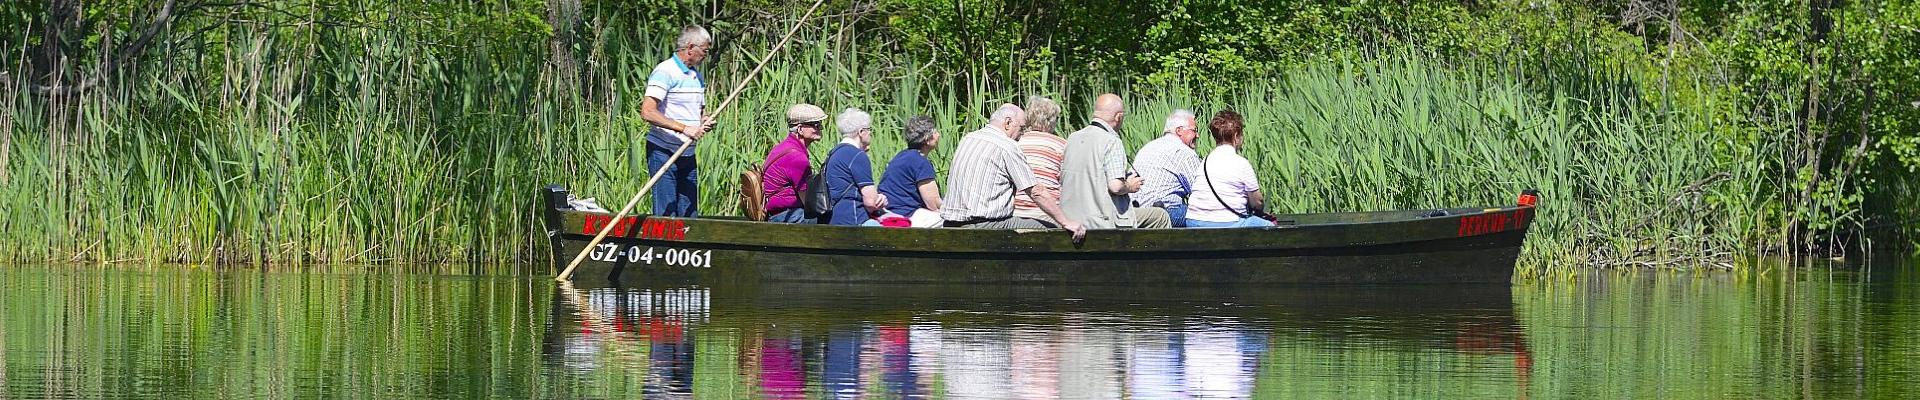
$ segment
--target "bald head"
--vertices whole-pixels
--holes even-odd
[[[1023,128],[1026,124],[1026,118],[1024,110],[1014,104],[1008,103],[1003,103],[989,116],[989,125],[1000,129],[1011,137],[1017,140]]]
[[[1105,93],[1098,96],[1095,101],[1093,113],[1093,117],[1106,123],[1111,127],[1117,130],[1123,121],[1125,116],[1124,103],[1121,97],[1112,93]]]

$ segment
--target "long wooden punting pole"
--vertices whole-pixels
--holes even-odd
[[[751,81],[790,39],[819,6],[823,4],[824,0],[817,0],[815,2],[768,53],[730,93],[711,115],[718,115],[728,107]],[[619,221],[630,213],[640,200],[663,176],[665,172],[680,155],[693,144],[693,140],[686,140],[667,158],[669,162],[653,173],[651,177],[643,186],[613,217],[612,221]],[[556,281],[567,281],[578,265],[586,259],[591,250],[601,242],[615,226],[621,225],[616,223],[607,223],[556,277]]]

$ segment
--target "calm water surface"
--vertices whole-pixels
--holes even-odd
[[[1311,398],[1344,397],[1544,398],[1913,398],[1920,393],[1920,275],[1911,262],[1876,262],[1872,268],[1774,268],[1764,272],[1695,274],[1602,272],[1510,287],[1150,288],[776,284],[707,286],[665,283],[623,288],[562,288],[543,277],[469,276],[386,267],[335,267],[290,271],[188,267],[0,266],[0,398],[403,398]]]

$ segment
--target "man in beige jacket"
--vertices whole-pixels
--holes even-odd
[[[1117,132],[1125,116],[1123,100],[1117,95],[1107,92],[1096,98],[1092,121],[1089,126],[1073,133],[1068,138],[1061,173],[1061,208],[1063,213],[1092,229],[1127,228],[1166,228],[1171,226],[1169,216],[1164,210],[1154,207],[1133,207],[1129,194],[1139,191],[1143,183],[1142,178],[1127,169],[1127,151]]]

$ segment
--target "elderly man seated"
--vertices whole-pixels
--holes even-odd
[[[1150,206],[1133,206],[1129,195],[1142,189],[1143,179],[1129,171],[1126,148],[1117,133],[1125,115],[1122,99],[1117,95],[1108,92],[1097,97],[1092,121],[1087,127],[1073,133],[1068,138],[1061,173],[1061,209],[1069,216],[1097,229],[1128,228],[1165,228],[1171,226],[1166,210]]]
[[[1035,190],[1035,179],[1016,141],[1026,119],[1023,109],[1011,104],[1003,104],[990,115],[988,125],[963,137],[957,145],[949,171],[948,187],[940,211],[948,227],[996,229],[1027,229],[1048,227],[1040,221],[1013,216],[1013,197],[1016,192],[1024,192],[1035,198],[1041,209],[1072,234],[1077,241],[1085,236],[1084,226],[1061,213],[1057,200],[1052,195]]]
[[[802,103],[789,107],[786,114],[788,127],[786,139],[771,149],[765,161],[761,177],[763,195],[766,200],[765,207],[769,222],[797,223],[807,219],[799,196],[807,190],[807,180],[813,173],[808,151],[810,144],[821,139],[821,122],[827,118],[823,110],[814,105]]]
[[[1134,205],[1157,207],[1166,210],[1174,227],[1185,227],[1187,203],[1192,190],[1192,183],[1197,181],[1201,168],[1201,161],[1195,150],[1197,135],[1197,116],[1191,111],[1184,109],[1176,109],[1166,118],[1162,136],[1149,142],[1139,150],[1133,162],[1133,167],[1142,179],[1141,189],[1130,195]]]

